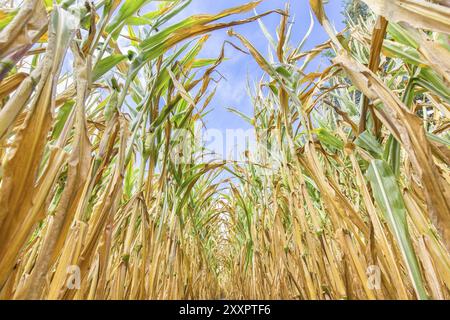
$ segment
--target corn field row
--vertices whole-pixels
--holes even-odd
[[[255,12],[261,1],[249,2],[216,14],[200,14],[172,22],[192,1],[157,1],[151,10],[141,10],[154,1],[144,0],[14,0],[0,1],[0,291],[0,299],[450,299],[450,41],[450,7],[447,1],[414,0],[362,0],[370,9],[368,17],[349,19],[346,29],[337,34],[327,17],[321,0],[303,1],[329,36],[329,40],[311,50],[303,49],[314,23],[299,44],[290,39],[295,30],[289,6],[239,19],[240,14]],[[241,116],[254,128],[259,149],[272,149],[277,163],[272,169],[261,163],[224,161],[202,162],[195,157],[208,151],[200,145],[194,147],[192,163],[174,162],[170,153],[180,143],[176,133],[180,128],[192,133],[203,118],[214,95],[215,78],[229,46],[235,54],[250,54],[266,75],[250,86],[254,114]],[[217,58],[197,58],[212,31],[227,31],[230,37]],[[273,55],[263,54],[237,30],[242,24],[260,25]],[[308,72],[310,63],[326,52],[332,63],[322,71]],[[276,15],[281,20],[277,30],[267,30],[261,17]],[[119,40],[127,39],[135,50],[123,53]],[[375,287],[372,276],[379,275]]]

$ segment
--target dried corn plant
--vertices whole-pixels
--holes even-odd
[[[403,0],[364,0],[372,11],[368,17],[349,20],[348,28],[337,35],[325,14],[321,0],[311,0],[309,5],[331,40],[307,52],[302,48],[310,33],[298,44],[291,44],[290,35],[295,32],[288,7],[239,20],[238,14],[253,11],[261,1],[244,3],[214,15],[196,15],[174,23],[171,19],[187,7],[191,1],[162,1],[149,8],[147,0],[57,1],[4,1],[0,14],[0,299],[380,299],[450,299],[450,176],[449,172],[450,54],[450,9],[445,1]],[[216,59],[197,58],[212,31],[227,28],[235,49],[246,48],[266,74],[251,90],[255,114],[243,117],[255,128],[257,151],[266,155],[266,161],[252,162],[203,161],[204,146],[194,143],[189,150],[190,161],[175,161],[175,155],[185,142],[178,133],[194,133],[214,95],[214,73],[224,59],[224,49]],[[249,41],[231,28],[245,23],[259,23],[271,46],[271,55],[262,55]],[[326,69],[308,73],[310,62],[325,51],[334,58]],[[271,14],[278,14],[281,21],[275,39],[259,18]],[[232,178],[223,178],[224,170],[232,174]]]

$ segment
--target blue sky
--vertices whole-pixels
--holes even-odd
[[[216,94],[208,108],[209,113],[205,118],[206,127],[223,130],[227,129],[248,128],[248,124],[236,115],[228,111],[226,107],[233,107],[248,115],[252,115],[252,107],[246,89],[248,77],[251,82],[259,80],[262,74],[261,70],[251,57],[237,51],[228,45],[226,51],[227,60],[219,66],[218,70],[226,79],[222,79],[217,88]],[[258,13],[278,8],[284,9],[286,3],[290,2],[291,14],[291,20],[295,17],[291,41],[293,45],[297,45],[307,32],[310,22],[310,9],[308,0],[264,0],[257,9]],[[249,0],[193,0],[192,2],[179,18],[201,13],[216,13],[224,9],[243,4]],[[245,25],[232,28],[237,32],[245,36],[263,55],[267,56],[268,48],[268,42],[256,21]],[[223,41],[230,40],[242,47],[236,38],[230,38],[227,34],[227,30],[214,31],[201,54],[202,57],[214,58],[219,55]],[[325,6],[326,13],[338,32],[344,28],[342,12],[343,0],[331,0]],[[304,48],[308,49],[322,43],[328,39],[320,24],[316,20],[313,31]],[[276,36],[276,29],[280,21],[280,15],[273,14],[263,18],[263,22],[274,38]],[[319,68],[327,65],[327,59],[318,57],[317,61],[310,67]],[[253,12],[232,17],[230,19],[240,19],[251,16]]]
[[[207,127],[202,129],[203,146],[213,153],[212,158],[242,161],[243,154],[255,140],[254,133],[249,123],[242,119],[236,114],[231,112],[226,108],[233,108],[253,118],[253,109],[247,86],[248,82],[252,88],[255,83],[259,82],[264,74],[252,57],[241,52],[228,45],[225,52],[226,60],[216,69],[220,74],[214,73],[213,77],[217,79],[223,76],[217,86],[215,95],[206,110],[207,114],[203,119],[203,124]],[[297,47],[304,37],[310,26],[311,18],[309,0],[265,0],[256,8],[259,14],[275,9],[284,9],[287,3],[290,3],[290,14],[289,23],[293,25],[290,43],[293,47]],[[171,24],[193,15],[202,14],[215,14],[229,8],[245,4],[252,0],[192,0],[190,4],[170,21],[167,25]],[[259,22],[255,21],[250,23],[234,27],[233,30],[246,38],[269,60],[269,43],[260,27]],[[198,57],[205,58],[218,58],[224,41],[230,41],[242,48],[246,49],[237,38],[228,36],[227,29],[213,31]],[[341,31],[344,27],[342,15],[344,0],[330,0],[325,6],[325,10],[330,21],[337,31]],[[317,21],[313,15],[314,27],[307,41],[302,49],[306,51],[313,48],[329,39],[322,27]],[[262,18],[263,23],[275,40],[277,36],[276,31],[282,17],[278,14],[274,13]],[[318,56],[308,65],[307,72],[315,71],[324,68],[330,64],[328,58]],[[219,21],[241,20],[255,15],[252,11],[244,14],[235,15]],[[143,13],[148,10],[153,11],[158,1],[152,1]],[[232,136],[239,131],[245,131],[236,139]],[[127,40],[123,40],[126,47]]]

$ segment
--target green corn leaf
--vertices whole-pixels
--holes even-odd
[[[363,132],[362,132],[355,141],[355,144],[365,150],[371,153],[371,155],[377,158],[381,158],[383,154],[383,149],[380,144],[376,139],[371,133],[371,132],[367,130]]]
[[[128,57],[125,55],[115,54],[117,55],[112,55],[107,57],[103,59],[98,62],[93,70],[93,72],[92,77],[93,81],[96,81],[113,68],[118,64],[123,61]]]
[[[394,175],[389,165],[384,160],[372,160],[367,173],[373,192],[375,200],[382,211],[396,240],[401,251],[416,293],[419,299],[429,299],[422,281],[422,276],[409,234],[406,217],[407,212],[401,192]]]
[[[312,131],[317,134],[317,136],[322,143],[329,146],[337,149],[342,150],[344,146],[344,142],[329,132],[327,129],[323,128],[319,128]]]

